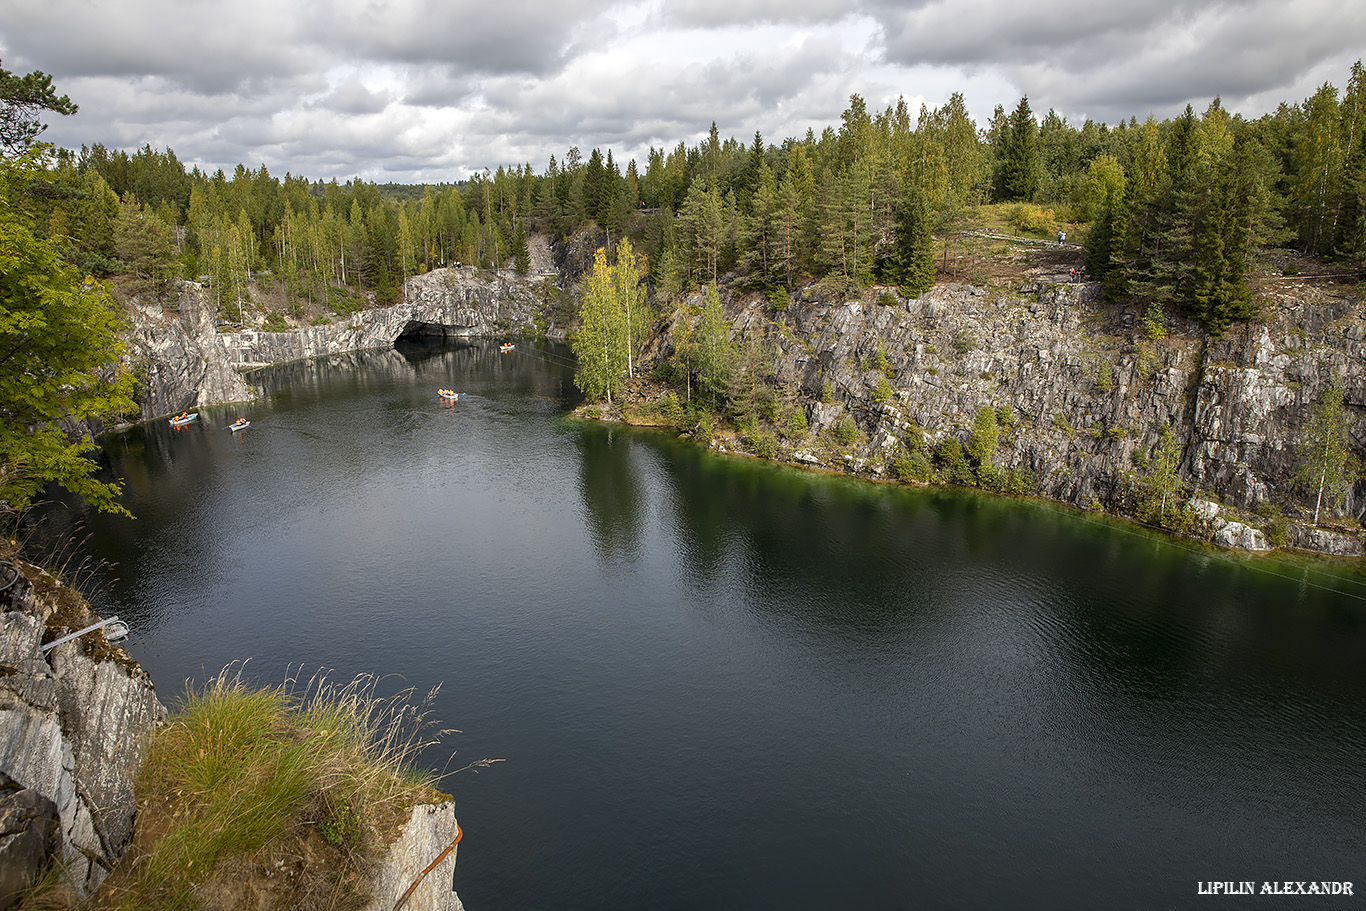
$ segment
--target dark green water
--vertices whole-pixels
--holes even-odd
[[[507,762],[447,779],[464,831],[455,884],[469,909],[1166,908],[1215,901],[1273,907],[1281,900],[1197,898],[1199,881],[1354,880],[1366,892],[1366,584],[1352,567],[1318,571],[1280,561],[1231,559],[1055,509],[952,491],[906,490],[712,456],[661,436],[564,421],[575,394],[560,350],[499,355],[493,344],[368,354],[263,373],[270,395],[241,411],[254,425],[238,437],[220,429],[239,412],[206,408],[202,424],[177,432],[161,422],[106,441],[136,521],[89,519],[88,549],[109,564],[99,581],[103,605],[131,622],[130,650],[152,673],[165,700],[234,660],[249,659],[248,674],[275,683],[292,671],[394,674],[421,690],[441,683],[437,716],[462,731],[428,761],[453,768],[485,756]],[[431,397],[443,385],[470,393],[454,406]],[[55,513],[52,530],[79,514]]]

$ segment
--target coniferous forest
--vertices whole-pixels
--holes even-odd
[[[1026,96],[1009,112],[998,106],[987,124],[976,123],[958,93],[941,107],[911,113],[904,101],[875,113],[855,94],[837,124],[775,143],[756,133],[747,142],[711,133],[697,145],[650,149],[646,162],[618,162],[611,151],[570,149],[538,172],[528,163],[485,172],[457,185],[409,186],[322,182],[238,166],[232,174],[186,169],[171,149],[110,150],[99,144],[55,155],[43,191],[28,196],[38,231],[58,241],[66,259],[92,275],[126,274],[133,290],[156,290],[178,276],[208,281],[224,322],[240,314],[250,277],[269,272],[300,316],[305,302],[345,312],[370,293],[380,302],[393,301],[406,277],[449,263],[528,270],[527,236],[540,231],[563,239],[591,223],[607,234],[609,250],[627,235],[656,289],[675,293],[718,279],[783,300],[795,288],[816,279],[849,290],[877,281],[916,293],[934,282],[936,255],[990,212],[1020,232],[1047,237],[1065,226],[1084,247],[1085,272],[1113,299],[1134,299],[1151,313],[1184,313],[1216,335],[1255,312],[1247,278],[1252,259],[1269,246],[1358,265],[1366,258],[1366,72],[1358,61],[1341,90],[1327,83],[1312,96],[1251,120],[1225,111],[1218,99],[1168,120],[1072,124],[1051,110],[1039,116]]]

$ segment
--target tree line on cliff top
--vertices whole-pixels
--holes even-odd
[[[692,147],[651,148],[645,162],[620,165],[611,151],[571,149],[536,173],[529,163],[477,174],[462,184],[414,188],[317,181],[238,166],[232,175],[187,170],[171,151],[145,147],[130,154],[96,144],[56,155],[47,179],[61,191],[33,201],[36,230],[59,241],[68,260],[96,275],[124,272],[153,289],[176,277],[206,277],[226,318],[241,310],[251,274],[268,270],[297,300],[324,301],[367,291],[393,301],[406,277],[448,263],[529,268],[526,235],[539,231],[563,238],[591,224],[606,232],[609,252],[628,235],[653,288],[677,292],[720,279],[781,298],[815,278],[847,290],[878,281],[918,293],[934,281],[933,238],[947,246],[986,203],[1010,203],[1007,214],[1021,229],[1050,233],[1061,225],[1083,224],[1086,272],[1112,296],[1187,314],[1216,334],[1254,310],[1246,278],[1251,260],[1268,245],[1292,245],[1305,254],[1361,262],[1366,253],[1366,77],[1358,61],[1343,93],[1327,83],[1309,98],[1253,120],[1227,112],[1218,100],[1165,121],[1072,124],[1052,110],[1037,118],[1026,96],[1009,114],[1000,106],[986,125],[974,122],[961,95],[913,115],[903,100],[875,113],[855,94],[837,125],[774,145],[756,133],[748,143],[711,133]]]

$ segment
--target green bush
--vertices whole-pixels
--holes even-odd
[[[832,437],[837,443],[843,446],[849,446],[859,439],[861,433],[855,420],[850,415],[846,415],[831,429]]]
[[[936,449],[935,463],[946,480],[952,483],[964,485],[975,485],[976,479],[960,443],[954,436],[950,435],[943,440]]]
[[[883,403],[889,400],[892,394],[892,388],[888,379],[884,376],[880,377],[877,385],[872,395],[873,401],[879,403]]]
[[[1007,217],[1010,224],[1023,233],[1047,237],[1052,236],[1056,230],[1056,215],[1053,209],[1043,209],[1037,205],[1026,203],[1022,203],[1011,206],[1007,213]]]
[[[776,456],[778,449],[777,439],[771,431],[761,430],[745,437],[744,441],[749,452],[756,456],[770,460]]]
[[[928,482],[933,476],[934,470],[930,461],[922,450],[917,449],[911,451],[901,450],[894,457],[890,466],[893,477],[904,482]]]
[[[1263,530],[1269,544],[1280,549],[1289,545],[1288,524],[1279,506],[1267,503],[1259,511],[1267,520]]]

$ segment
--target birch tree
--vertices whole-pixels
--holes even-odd
[[[1335,509],[1342,504],[1354,483],[1361,477],[1361,465],[1351,449],[1342,388],[1334,382],[1320,397],[1315,405],[1309,422],[1302,436],[1303,442],[1300,449],[1300,467],[1296,477],[1303,489],[1315,496],[1314,522],[1317,526],[1323,508]]]

